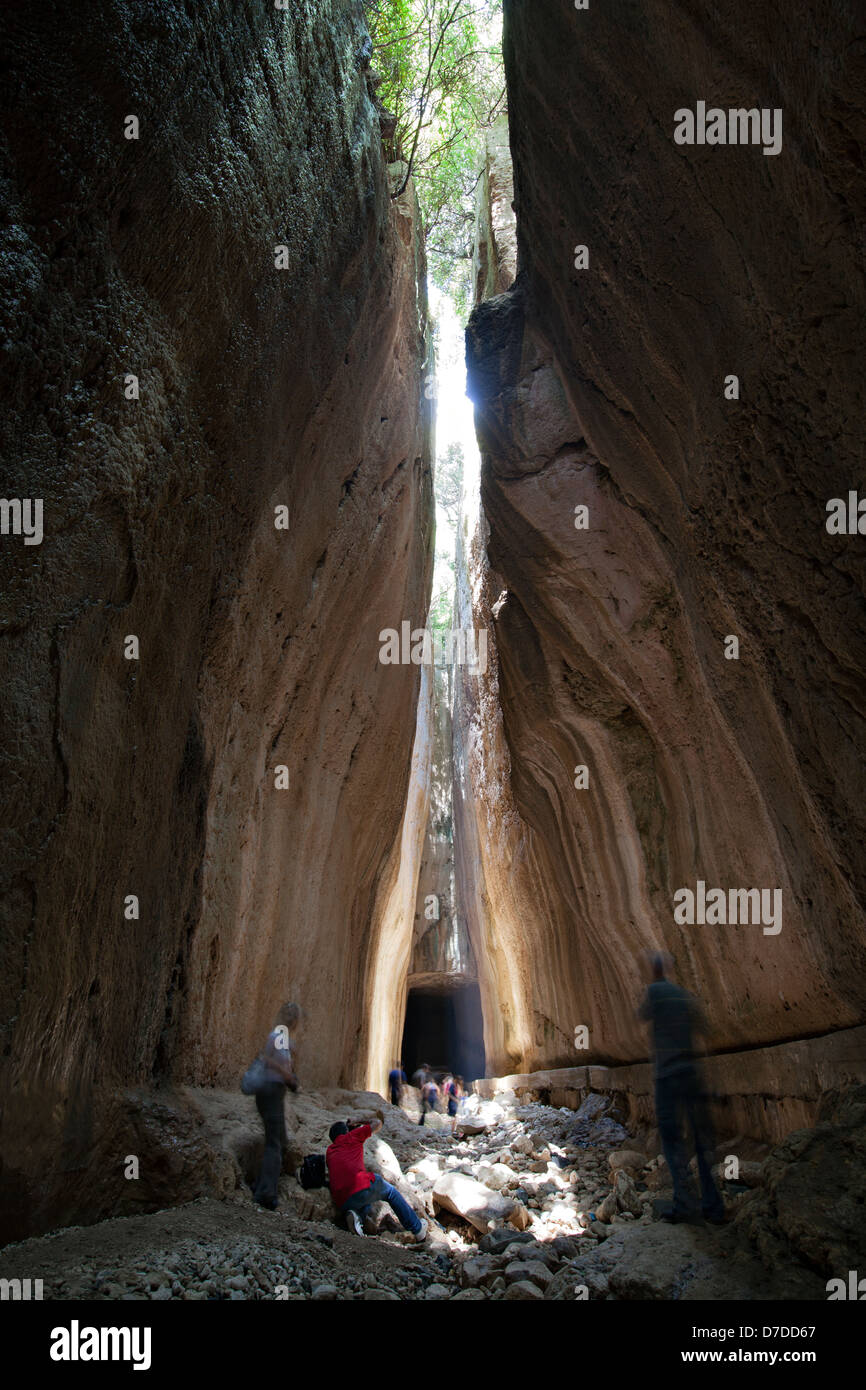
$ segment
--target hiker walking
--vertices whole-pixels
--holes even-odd
[[[285,1122],[285,1095],[287,1087],[295,1093],[298,1089],[298,1082],[293,1068],[291,1041],[299,1026],[301,1013],[299,1006],[294,1003],[285,1003],[280,1009],[260,1057],[263,1068],[263,1082],[255,1094],[256,1105],[263,1122],[265,1134],[265,1144],[260,1173],[253,1191],[254,1200],[267,1209],[276,1210],[278,1203],[278,1182],[288,1141]]]
[[[407,1083],[407,1078],[404,1070],[402,1061],[397,1061],[389,1074],[389,1093],[391,1105],[400,1106],[402,1100],[403,1088]]]
[[[421,1099],[422,1109],[419,1124],[424,1125],[428,1111],[432,1112],[437,1110],[439,1095],[439,1089],[433,1077],[429,1075],[427,1080],[423,1084],[421,1088]]]
[[[452,1119],[452,1135],[456,1135],[458,1120],[457,1120],[460,1104],[465,1094],[463,1078],[458,1075],[450,1079],[444,1090],[447,1100],[447,1113]]]

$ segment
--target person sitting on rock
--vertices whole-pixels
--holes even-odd
[[[346,1123],[337,1122],[328,1130],[331,1143],[326,1152],[326,1160],[330,1190],[334,1203],[346,1218],[349,1229],[359,1236],[365,1235],[362,1224],[365,1213],[376,1202],[383,1201],[389,1204],[403,1227],[413,1235],[416,1243],[422,1243],[427,1236],[428,1222],[419,1217],[395,1187],[367,1170],[364,1163],[364,1143],[382,1127],[382,1120],[377,1118],[351,1127]]]
[[[712,1177],[709,1156],[713,1140],[695,1052],[695,1033],[706,1032],[706,1025],[698,1000],[665,977],[665,957],[658,953],[651,957],[652,980],[639,1011],[639,1018],[651,1024],[653,1036],[656,1116],[663,1150],[673,1185],[673,1205],[661,1213],[664,1220],[674,1222],[691,1220],[695,1213],[695,1204],[689,1183],[681,1131],[683,1120],[687,1120],[693,1138],[701,1189],[701,1207],[705,1219],[716,1224],[724,1222],[724,1204]]]

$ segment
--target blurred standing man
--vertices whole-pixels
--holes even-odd
[[[426,1082],[432,1078],[432,1071],[428,1063],[423,1063],[413,1075],[412,1083],[417,1089],[421,1090]]]
[[[439,1088],[431,1072],[421,1088],[421,1117],[418,1124],[424,1125],[428,1111],[433,1112],[437,1110],[439,1097]]]
[[[652,980],[639,1011],[639,1018],[651,1024],[654,1054],[655,1108],[662,1146],[673,1184],[673,1202],[671,1208],[661,1213],[664,1220],[679,1222],[691,1220],[696,1214],[694,1195],[689,1181],[686,1157],[681,1131],[683,1120],[687,1120],[696,1156],[701,1190],[701,1209],[705,1219],[717,1225],[724,1221],[724,1206],[711,1174],[710,1157],[713,1141],[695,1048],[695,1034],[708,1031],[697,999],[665,977],[665,958],[659,953],[651,957]]]
[[[407,1078],[403,1066],[402,1061],[397,1061],[389,1074],[389,1085],[390,1101],[392,1105],[399,1106],[401,1103],[404,1085],[407,1084]]]
[[[261,1055],[266,1067],[266,1083],[256,1094],[256,1104],[265,1129],[265,1144],[261,1168],[253,1194],[255,1201],[270,1210],[276,1210],[278,1202],[278,1182],[282,1168],[283,1155],[288,1143],[285,1121],[285,1095],[287,1087],[295,1093],[298,1089],[298,1083],[294,1070],[290,1041],[299,1027],[301,1012],[297,1003],[286,1003],[280,1009]]]

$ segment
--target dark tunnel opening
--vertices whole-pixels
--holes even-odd
[[[483,1023],[479,985],[475,982],[458,986],[409,989],[404,1027],[402,1058],[409,1077],[425,1062],[430,1064],[435,1073],[451,1072],[469,1081],[485,1075],[485,1054],[483,1038]]]

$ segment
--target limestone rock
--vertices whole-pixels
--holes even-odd
[[[516,1233],[509,1227],[495,1229],[486,1234],[479,1243],[479,1249],[485,1253],[502,1254],[513,1245],[522,1245],[534,1244],[534,1238],[531,1233],[523,1232]]]
[[[737,1181],[751,1188],[761,1187],[764,1180],[764,1163],[752,1160],[742,1160],[739,1165]],[[722,1165],[722,1175],[724,1178],[724,1165]]]
[[[544,1299],[543,1291],[534,1283],[527,1280],[521,1280],[508,1285],[502,1297],[507,1300],[535,1301]]]
[[[435,1182],[442,1170],[442,1160],[439,1154],[431,1154],[412,1164],[406,1171],[407,1175],[413,1174],[426,1182]]]
[[[460,1275],[462,1283],[469,1288],[473,1288],[489,1280],[496,1268],[491,1255],[479,1255],[466,1260],[462,1265]]]
[[[484,1235],[487,1231],[491,1221],[510,1220],[518,1205],[468,1176],[454,1171],[441,1175],[434,1185],[432,1195],[434,1205],[461,1216]]]
[[[525,1261],[519,1260],[509,1264],[504,1270],[506,1282],[510,1284],[516,1282],[525,1280],[534,1284],[543,1290],[551,1281],[553,1277],[546,1264],[536,1260]]]
[[[380,1175],[391,1184],[400,1184],[403,1178],[401,1167],[391,1146],[382,1139],[379,1134],[374,1134],[365,1145],[365,1161],[369,1170]]]
[[[520,1232],[526,1231],[530,1224],[531,1220],[528,1210],[521,1201],[517,1200],[513,1204],[507,1219],[514,1228]]]
[[[821,1271],[826,1278],[845,1276],[847,1270],[860,1267],[866,1247],[866,1087],[859,1087],[839,1096],[828,1096],[819,1125],[811,1130],[794,1132],[770,1154],[763,1166],[763,1185],[749,1194],[739,1208],[736,1218],[737,1227],[748,1232],[770,1268],[796,1258]]]
[[[596,1213],[597,1221],[606,1223],[610,1222],[612,1218],[616,1213],[618,1209],[616,1191],[610,1191],[605,1197],[598,1207]]]
[[[633,1175],[640,1174],[648,1166],[648,1161],[645,1155],[634,1150],[620,1150],[609,1155],[609,1163],[612,1170],[616,1171],[622,1169],[628,1170]]]
[[[618,1169],[615,1174],[613,1192],[616,1202],[617,1210],[621,1213],[628,1213],[635,1216],[641,1216],[643,1208],[640,1196],[637,1191],[633,1178],[623,1169]]]
[[[484,1133],[487,1127],[483,1120],[476,1118],[467,1117],[459,1120],[458,1125],[458,1131],[461,1136],[472,1136]]]
[[[443,1301],[451,1298],[451,1293],[447,1287],[439,1283],[432,1283],[427,1288],[423,1297],[429,1301]]]
[[[481,1163],[478,1167],[477,1176],[480,1181],[495,1191],[499,1191],[515,1180],[514,1172],[505,1164],[498,1162],[494,1164]]]

